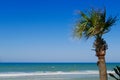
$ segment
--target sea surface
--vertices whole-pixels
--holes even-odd
[[[99,74],[98,69],[96,63],[0,63],[0,80],[99,80]],[[113,73],[113,69],[116,65],[120,66],[120,63],[107,63],[108,74],[109,73]],[[115,80],[110,77],[109,76],[109,80]]]

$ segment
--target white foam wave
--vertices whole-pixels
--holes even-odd
[[[83,75],[95,75],[100,73],[97,71],[92,71],[88,70],[90,71],[81,71],[77,72],[79,71],[68,72],[64,72],[60,71],[56,72],[32,72],[28,73],[22,72],[14,72],[4,73],[0,73],[0,77],[14,77],[27,76],[36,76],[49,75],[71,75],[73,74],[76,75],[74,74],[78,75],[76,74]],[[112,71],[108,71],[108,73],[115,73]]]

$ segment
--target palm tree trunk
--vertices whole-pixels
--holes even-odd
[[[98,66],[99,70],[100,80],[108,80],[107,74],[107,70],[105,62],[105,57],[103,56],[98,56]]]
[[[99,72],[100,80],[108,80],[107,73],[107,71],[105,59],[106,51],[108,47],[106,41],[100,37],[98,35],[98,39],[97,37],[94,43],[96,54],[97,58],[98,56],[98,61],[97,66],[98,64]]]

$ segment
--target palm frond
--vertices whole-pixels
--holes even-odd
[[[110,73],[109,74],[109,75],[117,80],[118,80],[120,79],[116,79],[118,78],[114,75]]]
[[[84,12],[80,11],[80,15],[87,21],[89,21],[89,18]]]
[[[102,21],[105,22],[106,20],[106,9],[105,7],[101,15]]]
[[[111,26],[112,26],[116,23],[117,19],[116,15],[115,17],[111,17],[111,16],[106,19],[106,9],[105,8],[102,10],[97,9],[99,10],[97,10],[93,9],[89,11],[90,12],[85,14],[84,12],[80,12],[79,15],[81,15],[81,16],[77,24],[74,33],[75,31],[75,36],[79,37],[80,38],[84,37],[88,39],[88,38],[93,37],[99,36],[98,35],[102,37],[102,35],[110,31]]]
[[[116,22],[118,20],[116,15],[115,17],[110,16],[106,21],[104,26],[103,33],[104,34],[109,32],[111,28],[111,26],[113,26]]]
[[[120,76],[120,74],[117,68],[118,67],[114,68],[115,73],[119,76]]]
[[[120,67],[118,66],[116,66],[119,72],[120,74]]]
[[[120,80],[120,67],[118,66],[117,66],[114,68],[113,69],[115,73],[116,74],[110,73],[109,74],[110,76],[117,80]]]
[[[86,34],[88,27],[89,19],[87,15],[82,12],[80,12],[80,14],[82,18],[78,21],[74,30],[74,33],[76,37],[81,38],[84,36],[86,38],[88,38],[88,35]]]

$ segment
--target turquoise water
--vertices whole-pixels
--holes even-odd
[[[98,69],[96,63],[0,63],[0,80],[99,80],[99,74]],[[116,65],[120,66],[120,63],[108,63],[107,66],[108,72],[111,72]],[[110,80],[112,80],[111,77]]]

